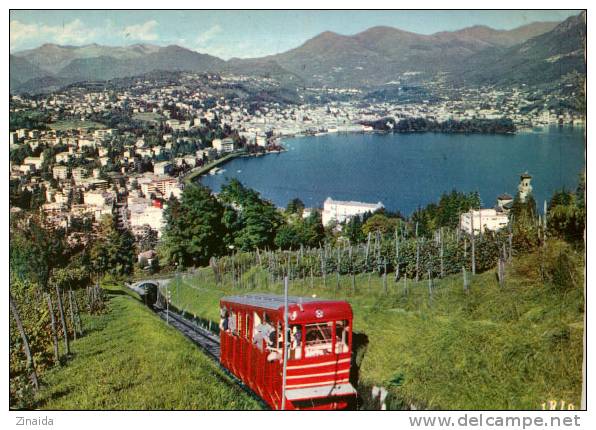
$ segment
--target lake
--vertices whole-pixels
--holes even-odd
[[[521,131],[514,135],[445,134],[439,133],[404,134],[334,134],[283,139],[283,143],[288,152],[248,158],[237,158],[221,167],[226,170],[221,174],[203,176],[200,182],[217,192],[232,176],[239,179],[243,184],[256,190],[279,207],[285,207],[290,199],[298,197],[309,207],[321,207],[327,196],[337,200],[353,200],[367,202],[382,202],[389,210],[398,210],[407,216],[417,208],[438,200],[441,194],[455,189],[466,192],[479,191],[484,207],[492,207],[498,195],[505,192],[515,196],[520,174],[526,171],[532,175],[534,195],[541,211],[544,199],[548,200],[554,191],[562,188],[576,189],[578,176],[585,168],[584,127],[552,127]]]

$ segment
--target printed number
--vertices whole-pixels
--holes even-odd
[[[541,404],[542,408],[542,410],[575,410],[574,404],[572,403],[567,403],[563,400],[549,400],[548,402],[544,402]]]

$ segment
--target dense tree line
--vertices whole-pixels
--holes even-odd
[[[37,110],[23,110],[19,111],[11,111],[9,114],[9,127],[10,131],[14,131],[18,129],[34,129],[43,130],[47,129],[47,125],[50,121],[49,115]]]
[[[319,213],[314,213],[303,220],[302,214],[303,204],[299,202],[300,210],[292,207],[286,212],[279,211],[272,203],[262,198],[259,193],[242,185],[238,180],[232,179],[229,183],[225,184],[216,199],[207,188],[194,184],[186,187],[179,202],[175,199],[170,200],[165,214],[167,223],[160,251],[166,262],[186,266],[194,266],[207,263],[211,257],[238,251],[250,251],[258,249],[295,249],[301,246],[318,246],[324,239],[324,231]]]
[[[399,133],[434,132],[447,133],[470,133],[493,134],[510,134],[516,131],[515,125],[512,120],[508,118],[490,119],[455,120],[451,119],[442,122],[420,117],[414,118],[404,118],[397,121],[393,118],[384,118],[374,121],[363,122],[363,124],[371,126],[376,130],[381,131]]]

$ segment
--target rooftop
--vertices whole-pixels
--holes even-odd
[[[513,198],[512,196],[507,193],[503,193],[496,198],[499,200],[512,200]]]
[[[331,204],[349,206],[357,206],[369,208],[374,208],[383,207],[385,206],[381,203],[383,202],[373,203],[369,203],[353,201],[344,201],[334,200],[330,197],[329,197],[325,200],[324,204]]]
[[[280,295],[266,294],[249,294],[247,295],[228,296],[222,298],[221,301],[253,306],[273,310],[278,310],[284,306],[284,296]],[[288,296],[288,305],[295,305],[307,303],[329,303],[334,301],[330,300],[308,297]]]

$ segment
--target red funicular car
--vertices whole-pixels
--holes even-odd
[[[286,376],[285,409],[344,409],[355,399],[356,391],[349,382],[352,344],[352,309],[347,302],[298,297],[288,297],[288,356]],[[263,399],[274,409],[282,409],[282,383],[284,344],[284,297],[276,295],[255,294],[249,295],[225,297],[221,299],[220,306],[221,317],[220,326],[221,363]]]

